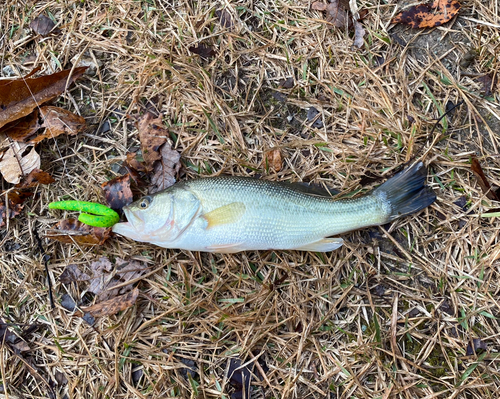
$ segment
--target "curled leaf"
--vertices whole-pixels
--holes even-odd
[[[129,204],[133,201],[133,195],[130,186],[130,174],[125,174],[127,175],[120,176],[102,184],[102,188],[104,192],[107,204],[112,209],[117,210],[121,210],[125,206]]]
[[[52,229],[47,231],[45,237],[65,243],[72,243],[80,245],[101,245],[111,236],[111,228],[107,228],[95,227],[84,224],[75,219],[64,219],[56,224],[56,226]]]
[[[118,296],[85,308],[83,310],[88,313],[94,317],[100,317],[112,315],[121,311],[128,309],[134,305],[138,297],[140,289],[136,288],[130,292],[123,295]]]
[[[80,67],[73,70],[69,69],[49,75],[33,78],[8,79],[0,81],[0,111],[0,128],[8,123],[30,114],[36,108],[42,104],[62,94],[66,89],[70,85],[84,73],[87,67]]]

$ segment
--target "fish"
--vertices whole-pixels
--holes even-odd
[[[383,225],[401,217],[416,213],[432,204],[437,199],[434,191],[426,185],[427,169],[420,160],[404,169],[370,192],[358,198],[334,198],[327,193],[309,192],[305,186],[248,177],[220,176],[200,178],[179,182],[164,190],[144,197],[123,208],[127,221],[115,224],[112,228],[112,232],[136,241],[149,243],[165,248],[218,253],[233,253],[252,250],[295,250],[317,252],[330,252],[342,246],[344,240],[337,235],[371,226]]]

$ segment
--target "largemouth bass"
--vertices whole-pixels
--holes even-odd
[[[420,211],[434,202],[436,198],[435,193],[425,185],[427,170],[422,162],[418,162],[399,173],[366,195],[355,199],[334,199],[330,196],[320,196],[306,193],[303,188],[289,184],[244,177],[221,176],[196,179],[178,183],[163,191],[146,196],[124,208],[128,222],[115,224],[112,231],[136,241],[151,243],[166,248],[173,248],[197,251],[231,253],[249,250],[298,250],[323,252],[335,250],[343,244],[342,238],[332,236],[369,226],[383,225],[400,217]]]

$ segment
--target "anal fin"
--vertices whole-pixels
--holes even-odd
[[[342,238],[325,238],[318,241],[310,243],[306,245],[299,247],[293,249],[297,250],[315,252],[327,252],[335,250],[342,246],[344,242]]]
[[[206,251],[210,252],[221,253],[234,253],[239,252],[244,250],[242,246],[243,243],[235,243],[231,244],[223,244],[213,245],[206,247]]]

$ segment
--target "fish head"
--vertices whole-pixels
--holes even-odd
[[[151,195],[147,195],[127,206],[123,208],[124,213],[128,222],[118,223],[113,226],[113,232],[137,241],[144,242],[164,243],[160,245],[168,248],[168,243],[175,240],[189,225],[193,220],[199,208],[199,201],[190,193],[184,190],[167,190]]]

